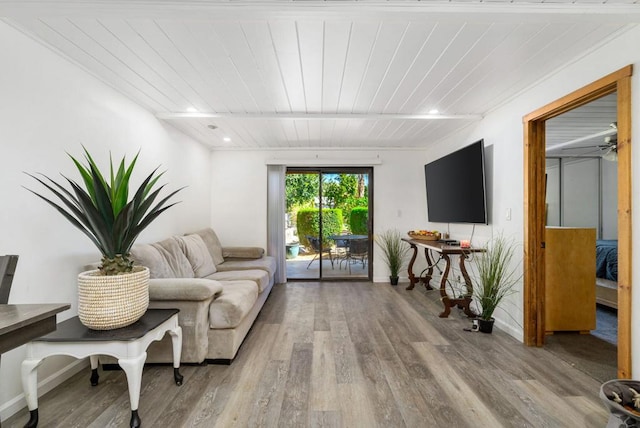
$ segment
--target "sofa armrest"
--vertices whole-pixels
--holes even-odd
[[[149,280],[149,298],[153,301],[203,301],[212,298],[222,292],[222,285],[217,281],[209,279],[189,278],[158,278]]]
[[[222,249],[223,257],[226,259],[257,259],[262,258],[265,252],[263,248],[257,247],[223,247]]]

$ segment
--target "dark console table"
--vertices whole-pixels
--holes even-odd
[[[435,289],[429,284],[433,274],[433,270],[440,258],[445,260],[445,267],[441,277],[439,288],[444,310],[439,316],[444,319],[449,316],[452,307],[459,306],[468,317],[477,317],[469,308],[472,299],[473,289],[472,283],[465,266],[465,262],[471,253],[484,252],[484,249],[476,248],[462,248],[457,245],[449,245],[443,242],[422,240],[407,238],[401,239],[408,243],[413,250],[412,257],[408,266],[408,275],[410,283],[406,290],[412,290],[417,282],[423,282],[425,286],[428,290]],[[466,290],[458,295],[449,296],[446,291],[446,287],[451,266],[451,262],[450,255],[459,256],[459,266],[464,282]],[[428,267],[427,267],[425,276],[416,278],[413,272],[413,266],[418,254],[418,247],[423,248]],[[440,255],[438,259],[433,258],[436,254]]]

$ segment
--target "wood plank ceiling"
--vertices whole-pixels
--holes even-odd
[[[640,21],[640,6],[637,1],[506,1],[339,1],[181,1],[0,1],[0,18],[71,60],[161,118],[212,149],[358,148],[422,148],[477,120],[561,66],[576,59]]]

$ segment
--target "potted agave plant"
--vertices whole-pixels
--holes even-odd
[[[515,292],[514,286],[518,283],[521,277],[518,264],[513,262],[517,246],[514,241],[499,235],[485,247],[485,251],[474,256],[475,281],[473,295],[476,301],[480,304],[481,310],[478,321],[478,328],[480,332],[491,333],[493,328],[494,321],[493,314],[496,308],[502,303],[503,299]]]
[[[139,154],[127,165],[124,156],[115,172],[113,161],[110,157],[110,173],[107,182],[88,151],[84,148],[86,166],[69,154],[82,178],[84,186],[64,176],[71,190],[42,174],[36,175],[28,174],[59,199],[61,204],[32,190],[27,189],[51,205],[71,223],[89,237],[102,254],[101,264],[98,269],[80,273],[78,277],[78,315],[81,322],[90,329],[105,330],[119,328],[134,323],[146,312],[149,300],[148,290],[149,268],[135,265],[130,258],[130,249],[141,232],[163,212],[175,204],[166,205],[167,201],[181,189],[175,191],[153,205],[164,185],[154,188],[163,173],[156,169],[145,178],[132,197],[128,198],[130,179]]]
[[[390,279],[391,285],[397,285],[400,271],[406,262],[406,257],[410,247],[405,244],[402,240],[403,235],[397,230],[391,229],[383,232],[375,236],[375,243],[379,246],[382,251],[382,257],[390,272]]]

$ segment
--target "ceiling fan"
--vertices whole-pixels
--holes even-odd
[[[584,155],[589,155],[595,153],[601,152],[602,158],[609,161],[617,161],[617,132],[611,135],[607,135],[604,139],[604,144],[586,146],[568,147],[560,149],[562,150],[581,150],[591,148],[595,149],[593,151],[586,153],[581,154]],[[611,128],[617,131],[617,122],[610,123]]]

